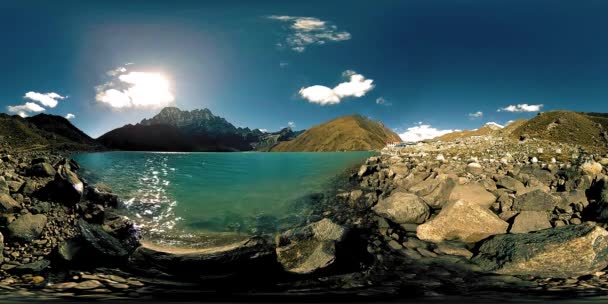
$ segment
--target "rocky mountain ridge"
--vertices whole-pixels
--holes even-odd
[[[301,134],[293,140],[282,142],[275,146],[271,151],[276,152],[299,152],[303,151],[312,152],[343,151],[370,151],[382,149],[390,141],[400,141],[399,135],[384,126],[381,122],[372,120],[359,115],[349,115],[340,117],[330,121],[313,127]]]

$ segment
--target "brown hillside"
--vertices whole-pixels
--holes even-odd
[[[601,118],[592,117],[587,115],[568,111],[553,111],[541,113],[512,131],[511,137],[518,138],[523,135],[528,135],[533,138],[536,138],[559,142],[589,146],[607,146],[607,141],[602,136],[602,129],[601,124],[593,120],[600,120]]]
[[[342,151],[369,151],[383,148],[387,141],[400,141],[399,137],[396,133],[385,127],[379,122],[368,119],[358,115],[350,115],[341,117],[313,127],[290,141],[280,143],[271,150],[273,152],[294,152],[298,151],[317,152]]]

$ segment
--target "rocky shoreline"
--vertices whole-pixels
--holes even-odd
[[[120,199],[103,185],[90,185],[77,176],[79,166],[74,161],[53,153],[35,152],[13,155],[8,149],[0,152],[0,225],[3,258],[0,268],[0,297],[7,299],[160,299],[180,300],[199,299],[202,294],[209,299],[238,299],[245,297],[280,299],[427,299],[451,296],[528,297],[599,296],[608,291],[608,224],[608,157],[605,150],[581,147],[530,139],[519,141],[488,136],[438,142],[382,151],[382,155],[369,158],[343,185],[314,197],[316,209],[305,224],[274,235],[262,235],[231,245],[215,248],[186,250],[153,247],[141,242],[138,231],[130,220],[119,214]]]

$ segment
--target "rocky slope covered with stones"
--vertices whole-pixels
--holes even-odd
[[[397,149],[385,149],[382,156],[370,158],[355,176],[360,183],[360,189],[342,195],[345,201],[358,208],[369,209],[376,214],[377,237],[368,250],[382,260],[386,253],[382,250],[387,247],[405,260],[441,261],[446,256],[455,257],[456,262],[467,266],[479,273],[506,275],[531,283],[534,290],[557,290],[564,289],[605,290],[608,285],[606,270],[608,263],[608,170],[608,156],[603,148],[591,148],[539,140],[518,141],[494,136],[480,136],[447,142],[435,142]]]

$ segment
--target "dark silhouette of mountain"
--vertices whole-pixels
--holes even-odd
[[[73,125],[70,121],[60,116],[44,114],[39,114],[35,116],[25,118],[15,115],[9,115],[1,113],[0,116],[0,143],[8,145],[15,148],[32,150],[39,149],[52,149],[77,151],[84,150],[100,150],[105,148],[103,146]]]
[[[241,128],[236,127],[221,117],[215,115],[208,109],[188,111],[183,111],[175,107],[166,107],[152,118],[142,120],[138,125],[127,125],[109,132],[98,138],[107,148],[124,150],[159,151],[249,151],[258,148],[265,151],[267,146],[272,146],[278,141],[292,138],[289,133],[284,134],[274,137],[276,133],[265,133],[257,129]]]

